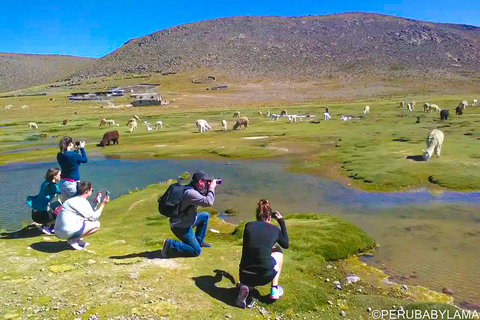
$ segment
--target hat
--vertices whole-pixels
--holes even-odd
[[[193,174],[192,179],[193,181],[206,180],[211,180],[211,179],[208,174],[203,171],[199,170]]]

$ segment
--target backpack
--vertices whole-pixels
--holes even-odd
[[[180,215],[181,200],[185,191],[192,188],[191,186],[182,185],[178,182],[174,184],[171,184],[163,195],[158,198],[158,209],[160,214],[169,217],[176,217]]]

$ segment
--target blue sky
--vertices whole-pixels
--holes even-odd
[[[64,54],[87,57],[101,57],[118,48],[129,39],[143,36],[175,25],[228,16],[288,16],[321,15],[354,11],[371,12],[428,21],[467,24],[480,26],[480,0],[391,0],[387,1],[365,0],[315,1],[302,0],[290,1],[254,1],[250,0],[238,1],[214,1],[210,0],[182,1],[140,0],[110,1],[106,0],[60,1],[2,0],[0,14],[0,52],[55,54]]]

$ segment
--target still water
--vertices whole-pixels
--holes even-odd
[[[413,285],[423,285],[439,291],[444,287],[454,288],[456,303],[464,301],[480,304],[480,213],[480,193],[445,192],[434,195],[423,189],[412,192],[384,193],[370,193],[353,190],[331,180],[287,172],[283,161],[236,161],[229,163],[222,161],[180,160],[154,160],[134,161],[114,159],[92,158],[80,167],[81,178],[93,182],[95,190],[109,189],[113,199],[132,190],[172,178],[176,178],[184,171],[192,172],[201,169],[216,177],[224,178],[218,189],[215,207],[221,212],[228,208],[236,208],[240,213],[236,217],[223,217],[233,222],[254,217],[255,202],[261,198],[269,199],[274,210],[278,210],[283,214],[298,212],[322,212],[344,217],[359,226],[375,238],[380,246],[367,262],[385,270],[395,282]],[[24,221],[30,222],[30,211],[24,203],[26,195],[36,195],[48,167],[58,165],[53,163],[17,163],[0,166],[0,227],[9,230],[19,229]]]

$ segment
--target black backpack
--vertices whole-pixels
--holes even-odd
[[[158,198],[158,207],[159,213],[167,217],[176,217],[180,215],[181,200],[185,191],[185,190],[193,188],[191,186],[181,185],[180,183],[176,183],[170,185],[164,194]]]

